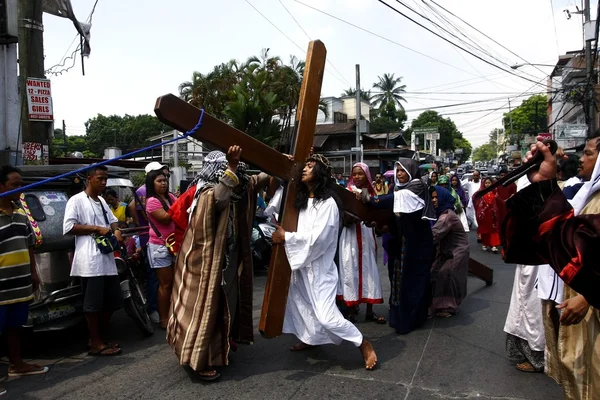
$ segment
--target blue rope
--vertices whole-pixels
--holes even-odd
[[[85,171],[92,168],[108,164],[121,159],[133,156],[142,152],[166,145],[188,137],[196,133],[201,128],[204,115],[204,109],[202,109],[198,122],[195,127],[180,137],[174,138],[168,141],[155,144],[123,155],[84,167],[79,169],[37,182],[6,192],[0,193],[0,198],[9,195],[20,193],[33,188]]]

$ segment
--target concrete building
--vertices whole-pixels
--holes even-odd
[[[582,49],[578,51],[572,51],[560,56],[557,63],[548,80],[548,108],[547,112],[549,124],[553,124],[549,132],[557,142],[559,146],[567,149],[577,147],[584,143],[587,135],[586,115],[584,107],[585,101],[585,94],[587,83],[585,54]],[[593,81],[597,103],[599,98],[599,88],[598,81]],[[598,127],[598,111],[593,116]]]

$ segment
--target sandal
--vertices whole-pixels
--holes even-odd
[[[200,372],[195,372],[195,374],[200,380],[208,382],[214,381],[218,379],[221,375],[216,370],[212,369],[208,369]]]
[[[46,366],[41,366],[37,365],[27,364],[25,370],[21,371],[14,370],[9,368],[8,372],[8,376],[10,377],[27,376],[33,375],[44,374],[48,372],[49,368]]]
[[[527,362],[520,363],[516,365],[516,367],[519,371],[526,372],[538,372],[532,364],[526,361]]]
[[[122,349],[109,346],[104,346],[104,347],[97,351],[90,351],[89,350],[88,355],[93,356],[114,356],[119,355],[122,353]]]
[[[452,314],[448,312],[438,312],[436,315],[436,317],[443,318],[448,318],[452,316]]]
[[[386,318],[382,316],[378,316],[377,314],[373,312],[373,313],[365,315],[365,321],[369,321],[374,322],[378,324],[386,324],[387,322]]]

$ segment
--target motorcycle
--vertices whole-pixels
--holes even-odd
[[[137,326],[145,336],[151,336],[154,332],[154,327],[147,312],[147,304],[143,289],[136,277],[134,270],[138,271],[143,270],[144,266],[142,258],[140,254],[136,252],[129,255],[124,247],[115,253],[115,262],[117,267],[124,304],[124,308],[128,316],[133,319]],[[123,237],[132,236],[125,233]]]
[[[251,245],[254,269],[257,270],[267,270],[270,262],[272,250],[272,235],[276,229],[276,221],[273,220],[273,217],[266,216],[259,210],[255,215],[255,225],[252,230]]]

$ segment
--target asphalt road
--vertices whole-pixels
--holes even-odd
[[[164,331],[159,330],[150,338],[142,338],[132,321],[122,311],[114,316],[111,339],[119,342],[124,350],[122,356],[101,358],[87,356],[85,348],[87,339],[84,327],[61,333],[27,335],[25,355],[36,362],[51,365],[47,375],[12,379],[3,383],[9,392],[5,399],[193,399],[445,399],[562,399],[562,391],[554,382],[542,374],[519,372],[505,357],[503,328],[509,304],[515,266],[504,264],[498,255],[484,252],[473,242],[472,256],[495,270],[495,283],[489,287],[474,277],[469,277],[469,293],[458,315],[451,318],[429,320],[424,327],[402,337],[387,326],[364,321],[364,307],[359,315],[358,328],[372,341],[382,365],[375,371],[366,371],[358,350],[350,344],[325,346],[299,353],[291,353],[288,349],[296,340],[288,336],[267,340],[256,334],[256,344],[242,347],[231,357],[231,365],[225,369],[219,382],[208,384],[196,381],[178,364],[175,356],[166,344]],[[265,278],[257,277],[255,284],[255,327],[258,323]],[[390,293],[386,269],[380,264],[384,293]],[[386,316],[386,305],[375,305],[375,311]],[[6,358],[0,372],[6,374]]]

